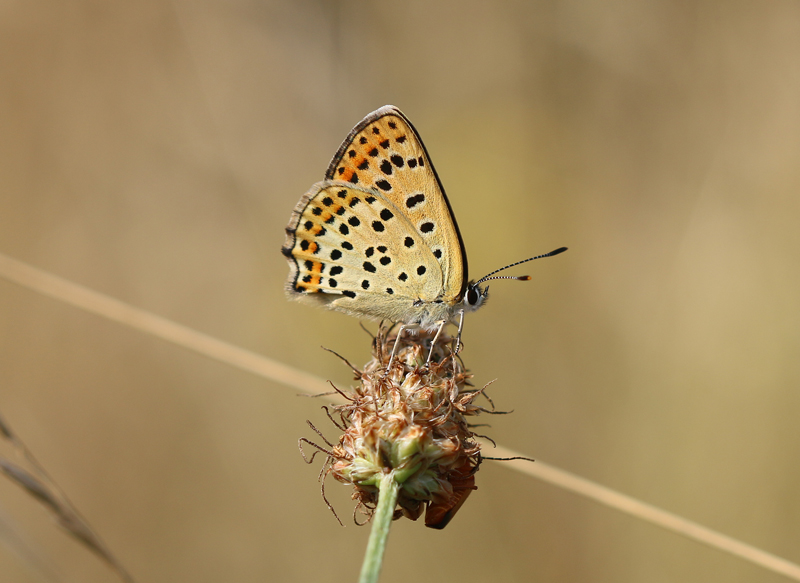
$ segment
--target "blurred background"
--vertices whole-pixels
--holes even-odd
[[[800,563],[800,60],[800,2],[499,1],[394,2],[282,0],[5,2],[0,9],[0,253],[347,387],[350,370],[319,346],[330,347],[360,365],[368,361],[370,340],[353,318],[284,300],[283,230],[296,201],[323,173],[341,141],[364,115],[387,103],[399,106],[417,126],[445,186],[465,240],[472,277],[566,244],[569,253],[514,270],[534,277],[529,283],[494,282],[490,304],[466,320],[464,359],[479,386],[496,378],[490,393],[498,407],[515,414],[491,419],[487,432],[500,443]],[[318,401],[1,280],[0,293],[0,411],[137,579],[149,582],[354,581],[370,529],[352,526],[349,488],[330,481],[327,494],[347,526],[340,527],[320,499],[317,466],[305,466],[296,448],[298,436],[312,437],[306,418],[336,437]],[[784,581],[782,577],[504,468],[502,463],[485,463],[477,477],[478,489],[444,532],[404,520],[393,525],[382,581],[615,581]],[[59,530],[42,507],[9,481],[0,479],[0,515],[64,582],[115,582],[108,568]],[[0,548],[0,572],[8,583],[39,581],[37,572],[7,548]]]

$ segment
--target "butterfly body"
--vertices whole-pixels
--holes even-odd
[[[487,292],[467,282],[467,261],[463,243],[449,203],[419,135],[405,116],[394,106],[385,106],[367,116],[350,133],[331,162],[324,181],[314,185],[296,205],[286,231],[286,240],[282,250],[291,267],[286,286],[288,297],[360,317],[391,321],[432,330],[481,305]]]

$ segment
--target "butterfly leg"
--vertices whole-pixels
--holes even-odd
[[[384,373],[384,377],[390,371],[392,366],[393,362],[398,346],[400,340],[403,332],[408,326],[401,324],[397,334],[395,342],[393,346],[388,365]]]
[[[457,354],[462,350],[463,346],[461,342],[461,336],[463,328],[464,318],[464,312],[462,309],[459,313],[459,322],[457,334],[455,342],[455,348],[454,353]]]
[[[437,331],[431,343],[431,346],[428,357],[426,361],[426,367],[429,365],[431,360],[433,351],[439,336],[441,333],[444,327],[447,323],[447,320],[442,320],[438,322],[439,326]]]

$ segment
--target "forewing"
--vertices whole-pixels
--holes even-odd
[[[404,214],[414,229],[435,255],[443,274],[442,300],[451,305],[463,298],[467,277],[467,260],[458,227],[446,196],[426,150],[416,130],[402,112],[393,106],[384,106],[369,115],[356,126],[345,140],[334,157],[326,174],[327,180],[338,180],[378,191]]]

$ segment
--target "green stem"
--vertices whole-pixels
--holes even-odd
[[[382,565],[382,561],[398,495],[399,485],[394,478],[394,472],[389,472],[382,477],[380,482],[378,503],[372,519],[372,528],[360,576],[359,583],[377,583]]]

